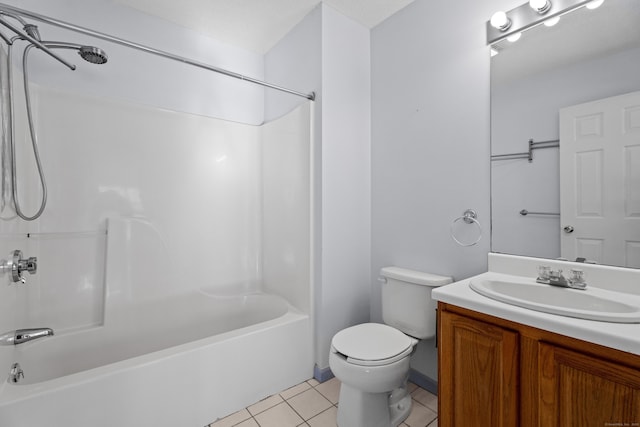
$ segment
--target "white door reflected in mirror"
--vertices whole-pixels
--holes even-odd
[[[568,259],[584,258],[600,263],[629,267],[640,268],[640,91],[607,98],[560,109],[560,202],[561,224],[572,224],[564,227],[565,233],[561,233],[561,257]]]

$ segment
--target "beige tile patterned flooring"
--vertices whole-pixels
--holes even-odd
[[[309,380],[260,401],[244,409],[212,423],[207,427],[337,427],[336,420],[340,382],[335,378],[320,384],[316,379]],[[410,415],[400,427],[437,427],[437,396],[409,382],[409,390],[412,396],[412,410]]]

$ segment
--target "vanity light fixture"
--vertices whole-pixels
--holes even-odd
[[[502,11],[498,11],[491,16],[490,22],[491,26],[492,26],[500,31],[505,31],[509,29],[511,25],[511,20],[507,17],[506,13]]]
[[[604,0],[593,0],[586,5],[587,8],[592,10],[597,8],[601,6],[604,2]]]
[[[560,16],[557,16],[544,21],[544,25],[548,27],[551,27],[557,24],[560,20]]]
[[[519,32],[514,34],[513,34],[507,37],[507,40],[512,43],[517,41],[521,38],[522,34],[523,33]]]
[[[548,12],[551,7],[551,1],[547,0],[530,0],[529,5],[536,13],[540,14],[544,14]]]
[[[494,14],[486,25],[487,33],[487,44],[491,45],[525,31],[533,27],[544,23],[548,26],[555,25],[558,21],[560,16],[582,7],[596,8],[601,5],[604,0],[529,0],[528,2],[507,12],[501,11]]]

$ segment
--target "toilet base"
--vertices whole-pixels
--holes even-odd
[[[338,407],[337,422],[338,427],[396,427],[400,424],[408,417],[411,410],[411,397],[405,388],[398,388],[392,392],[376,393],[365,393],[342,382],[340,390],[340,399]]]
[[[389,402],[390,422],[393,427],[396,427],[404,421],[409,415],[411,411],[412,403],[411,395],[408,393],[405,381],[405,386],[397,389],[392,392],[389,398]]]

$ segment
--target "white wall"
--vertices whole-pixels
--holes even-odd
[[[245,82],[91,37],[85,36],[34,21],[39,27],[42,39],[94,45],[107,51],[109,62],[99,66],[84,62],[74,51],[58,49],[54,51],[78,66],[74,72],[43,53],[35,51],[29,56],[34,67],[30,67],[32,81],[50,88],[60,88],[85,94],[112,97],[161,108],[210,116],[259,125],[263,120],[264,88]],[[263,79],[264,63],[261,55],[227,45],[196,32],[110,1],[98,0],[9,0],[4,3],[154,48],[259,79]]]
[[[510,10],[521,2],[498,1],[482,2],[471,0],[441,1],[417,0],[372,30],[372,176],[372,320],[381,321],[380,286],[375,280],[381,267],[392,265],[450,276],[457,280],[486,271],[490,237],[489,222],[489,49],[486,45],[485,23],[496,9]],[[475,209],[483,228],[483,237],[477,246],[460,247],[450,237],[450,224],[468,208]],[[420,343],[418,353],[412,358],[412,367],[432,379],[437,379],[436,351],[433,340]]]
[[[280,41],[264,55],[264,70],[265,80],[271,83],[284,86],[307,93],[316,92],[314,125],[316,145],[321,148],[322,111],[322,6],[318,6],[313,10]],[[269,121],[294,108],[305,99],[269,89],[265,94],[265,120]]]
[[[369,30],[322,4],[312,12],[277,45],[266,56],[265,76],[268,81],[293,87],[313,87],[317,94],[315,132],[316,139],[315,154],[315,247],[316,363],[321,370],[327,368],[330,342],[336,332],[346,327],[369,319],[370,265],[370,83]],[[271,117],[291,108],[293,101],[276,94],[267,93],[266,116]]]
[[[328,367],[329,345],[334,334],[345,327],[369,320],[370,270],[370,229],[371,207],[370,160],[370,35],[368,30],[329,7],[323,7],[323,53],[322,74],[323,78],[322,217],[322,311],[319,316],[318,343],[318,367]]]

